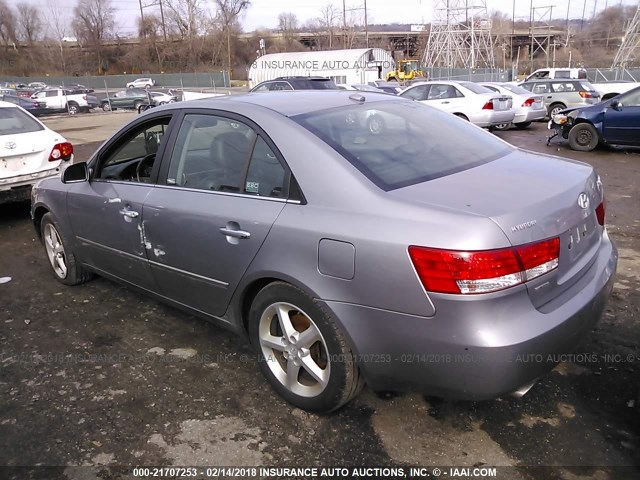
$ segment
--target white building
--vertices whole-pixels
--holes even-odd
[[[386,73],[395,69],[395,62],[389,53],[383,49],[377,48],[370,48],[366,49],[355,49],[320,51],[293,52],[270,54],[258,57],[250,67],[248,75],[249,84],[251,88],[262,82],[285,76],[319,76],[331,78],[337,83],[365,83],[380,79],[386,79]]]

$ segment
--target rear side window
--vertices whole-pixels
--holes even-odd
[[[551,84],[553,91],[558,93],[567,92],[575,92],[577,91],[576,86],[574,82],[555,82]]]
[[[7,107],[5,108],[0,108],[0,135],[10,135],[34,132],[44,130],[44,127],[29,114],[15,107]]]
[[[581,82],[579,82],[581,89],[589,91],[594,91],[596,90],[594,86],[591,83],[583,81]]]
[[[316,89],[320,90],[327,89],[337,89],[337,87],[333,81],[329,79],[312,79],[310,80],[309,81],[309,87],[312,89]]]
[[[561,79],[559,78],[571,78],[570,71],[568,70],[557,70],[555,73],[555,78]]]
[[[340,154],[378,187],[387,191],[442,177],[480,165],[504,156],[512,151],[512,147],[468,123],[448,113],[440,111],[416,102],[396,101],[385,101],[326,110],[293,117],[294,120],[324,141]]]

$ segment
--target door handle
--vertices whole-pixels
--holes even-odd
[[[547,96],[547,99],[551,99],[554,97],[551,96]]]
[[[221,230],[220,231],[223,235],[240,239],[249,239],[251,235],[249,232],[241,230],[232,229],[224,227],[219,229]]]
[[[451,102],[447,101],[442,101],[441,104],[448,104]]]
[[[124,216],[130,218],[137,218],[139,215],[139,213],[135,211],[124,209],[123,209],[119,212]]]

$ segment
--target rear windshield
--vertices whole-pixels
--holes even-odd
[[[589,82],[587,81],[581,81],[580,84],[583,89],[589,91],[596,91],[595,87]]]
[[[9,135],[26,133],[39,131],[44,129],[40,123],[36,121],[34,117],[18,108],[12,107],[8,107],[4,108],[0,108],[0,135]]]
[[[395,101],[391,100],[330,109],[292,117],[297,122],[329,145],[381,189],[388,191],[456,173],[494,160],[511,152],[513,148],[492,135],[453,115],[413,101]]]
[[[478,94],[489,93],[493,93],[491,90],[481,85],[471,82],[469,82],[463,81],[458,83],[474,93]]]
[[[502,87],[511,92],[515,94],[522,95],[529,95],[531,92],[517,85],[509,84],[502,84]]]

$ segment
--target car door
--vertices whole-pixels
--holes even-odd
[[[98,152],[90,164],[91,173],[89,182],[70,184],[67,200],[67,209],[73,233],[77,240],[81,261],[100,271],[114,276],[150,291],[156,290],[147,260],[147,244],[142,220],[143,202],[153,188],[172,117],[169,112],[159,115],[147,116],[116,135]]]
[[[466,104],[464,96],[455,86],[447,84],[432,84],[427,99],[426,103],[442,110],[453,113],[456,112],[464,112],[469,109]]]
[[[184,116],[178,131],[171,156],[164,159],[160,183],[146,198],[143,211],[145,237],[150,244],[149,257],[151,269],[163,295],[175,301],[207,314],[222,316],[237,285],[266,238],[273,224],[285,205],[288,194],[289,173],[275,147],[260,128],[243,118],[226,113],[192,111]]]
[[[605,110],[604,121],[604,137],[606,142],[617,144],[636,145],[640,145],[640,89],[636,89],[619,97],[618,101],[618,105],[614,108],[610,106]]]

